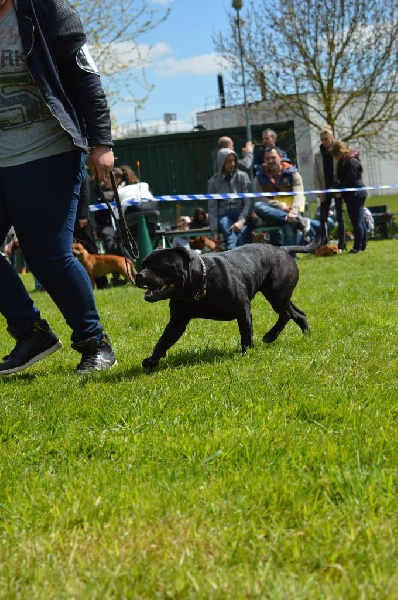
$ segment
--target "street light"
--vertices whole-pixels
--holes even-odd
[[[137,138],[139,135],[139,121],[137,115],[138,110],[140,110],[140,107],[138,106],[134,106],[135,124]]]
[[[244,99],[245,120],[246,126],[246,133],[247,141],[251,142],[252,140],[251,130],[248,107],[246,92],[245,73],[244,69],[243,56],[243,50],[242,45],[240,21],[239,12],[243,6],[243,0],[232,0],[232,7],[237,11],[236,23],[238,30],[238,38],[240,58],[242,83]]]

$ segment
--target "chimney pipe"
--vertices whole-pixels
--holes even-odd
[[[219,96],[221,108],[225,108],[225,96],[224,89],[223,78],[222,74],[218,74],[217,76],[218,86]]]

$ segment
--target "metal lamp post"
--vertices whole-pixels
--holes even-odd
[[[246,133],[247,141],[252,142],[251,128],[248,107],[246,91],[245,75],[243,59],[243,54],[241,32],[239,12],[243,6],[243,0],[232,0],[232,6],[236,11],[237,15],[236,22],[238,30],[238,38],[240,58],[242,83],[244,99],[245,120],[246,126]]]

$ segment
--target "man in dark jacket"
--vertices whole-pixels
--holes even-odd
[[[314,153],[314,189],[322,190],[336,187],[337,171],[337,159],[331,155],[331,151],[335,142],[333,132],[330,127],[324,126],[320,133],[320,139],[321,143],[318,150]],[[328,238],[328,219],[333,198],[338,226],[338,234],[339,238],[338,245],[339,250],[346,249],[345,238],[345,226],[343,210],[343,200],[341,194],[337,192],[332,193],[328,192],[321,192],[319,196],[320,206],[321,225],[323,237],[323,243],[327,244]]]
[[[72,347],[82,355],[76,372],[83,373],[110,368],[116,361],[109,340],[100,322],[90,281],[86,271],[72,255],[73,230],[81,184],[85,175],[86,153],[93,174],[100,182],[107,178],[114,162],[109,111],[98,73],[87,49],[86,38],[79,16],[68,0],[0,0],[0,87],[2,91],[0,123],[0,240],[4,238],[11,225],[15,228],[22,250],[31,270],[45,288],[63,315],[71,330]],[[6,319],[9,331],[16,340],[16,345],[0,365],[0,375],[19,372],[59,349],[63,345],[33,303],[20,279],[4,257],[0,256],[0,311]]]
[[[258,171],[262,166],[264,162],[264,152],[266,148],[271,147],[277,147],[277,135],[275,131],[269,128],[262,131],[262,146],[254,153],[252,169],[254,177],[256,176]],[[279,147],[279,151],[284,159],[287,158],[286,152]]]

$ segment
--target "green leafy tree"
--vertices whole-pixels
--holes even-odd
[[[282,111],[288,110],[318,128],[328,123],[342,140],[353,139],[370,142],[376,135],[389,134],[393,120],[396,124],[398,111],[398,22],[396,1],[386,2],[379,0],[276,0],[272,3],[265,0],[248,0],[239,12],[242,37],[242,49],[249,100],[273,100]],[[237,14],[232,8],[229,14],[229,31],[214,38],[216,50],[229,62],[235,73],[239,72],[240,59],[237,20]],[[236,99],[240,79],[235,77],[235,82],[226,80],[230,92]]]

